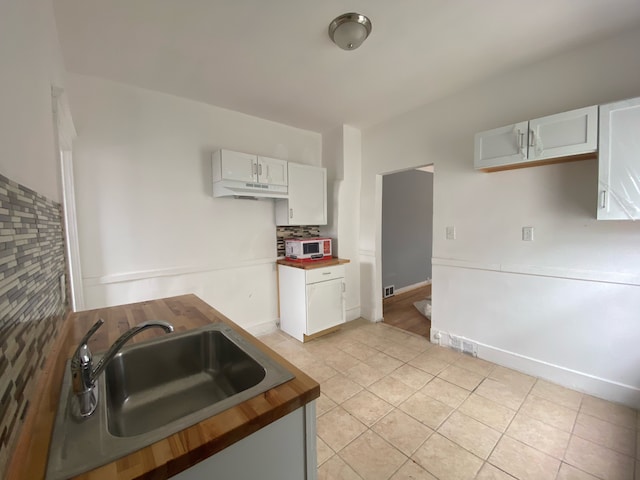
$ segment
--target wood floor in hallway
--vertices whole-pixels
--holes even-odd
[[[415,307],[413,303],[431,296],[431,284],[405,292],[383,300],[383,316],[384,322],[395,327],[430,338],[431,321],[420,313]]]

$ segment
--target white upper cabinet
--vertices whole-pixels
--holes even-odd
[[[217,150],[212,156],[213,197],[233,196],[246,197],[283,198],[287,196],[288,170],[287,161],[283,160],[227,150]]]
[[[276,200],[275,210],[276,216],[276,225],[280,226],[293,225],[327,225],[327,201],[326,168],[293,163],[289,162],[288,167],[288,199]]]
[[[257,181],[257,157],[256,155],[226,150],[218,150],[213,155],[213,181],[227,180],[231,180],[243,182],[253,182]]]
[[[288,174],[287,161],[283,160],[259,156],[257,157],[258,181],[260,183],[264,183],[274,185],[281,185],[285,186],[288,185]]]
[[[600,220],[640,220],[640,97],[608,104],[600,106],[600,129],[598,207],[596,216]]]
[[[474,147],[474,168],[485,170],[496,170],[529,166],[540,164],[547,160],[595,152],[598,148],[598,106],[592,106],[493,129],[475,134]]]
[[[529,121],[528,150],[528,160],[538,160],[568,156],[593,152],[597,151],[598,145],[598,106],[592,106],[540,118]]]
[[[287,161],[283,160],[227,150],[220,150],[213,153],[213,181],[228,180],[244,182],[254,182],[275,185],[287,186]]]
[[[527,143],[528,121],[518,123],[475,134],[474,157],[474,167],[478,169],[490,168],[505,165],[514,164],[527,161]]]

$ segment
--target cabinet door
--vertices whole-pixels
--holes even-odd
[[[599,161],[599,188],[597,218],[608,220],[636,220],[640,219],[640,98],[636,98],[600,106],[600,138]]]
[[[594,152],[598,149],[598,106],[593,106],[544,117],[529,121],[528,156],[529,160],[538,160]]]
[[[479,169],[487,169],[507,165],[521,163],[527,161],[527,138],[528,122],[522,122],[475,134],[474,149],[474,168]]]
[[[307,301],[307,335],[311,335],[326,329],[345,322],[345,314],[343,289],[344,279],[341,278],[322,282],[310,284],[306,285]]]
[[[240,181],[245,182],[253,182],[257,181],[257,156],[255,155],[224,150],[221,153],[221,171],[223,179]]]
[[[258,159],[258,182],[274,185],[286,186],[288,177],[287,172],[287,161],[259,156]]]
[[[287,216],[285,219],[288,223],[279,223],[283,219],[278,218],[278,225],[286,224],[291,225],[326,225],[327,221],[326,204],[326,169],[318,167],[292,163],[289,163],[289,184],[288,189],[289,193]]]

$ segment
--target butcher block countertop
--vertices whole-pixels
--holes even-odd
[[[327,267],[345,264],[350,262],[350,260],[334,257],[327,260],[318,260],[302,262],[298,261],[294,261],[285,259],[281,259],[277,260],[277,265],[283,265],[308,270],[306,269],[311,269]]]
[[[31,405],[8,471],[8,478],[27,479],[31,480],[44,478],[50,441],[66,362],[71,356],[81,338],[100,317],[106,321],[88,343],[93,352],[104,351],[124,332],[138,323],[148,320],[164,320],[173,324],[176,332],[186,331],[213,323],[222,322],[230,326],[249,341],[293,373],[295,378],[184,430],[113,462],[73,478],[86,480],[127,479],[165,479],[190,467],[319,397],[320,389],[318,383],[243,330],[219,312],[193,294],[75,313],[67,317],[38,380]],[[159,329],[150,329],[130,339],[132,344],[163,334]]]

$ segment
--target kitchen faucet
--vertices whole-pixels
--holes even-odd
[[[82,339],[71,360],[72,388],[76,400],[72,404],[72,412],[75,417],[80,419],[90,416],[95,410],[98,400],[98,392],[96,380],[106,367],[128,340],[137,334],[149,328],[156,327],[162,328],[167,333],[171,333],[174,329],[170,323],[162,321],[149,321],[141,323],[133,327],[119,337],[104,355],[95,368],[93,368],[93,357],[87,343],[90,338],[105,321],[100,318],[91,328]]]

